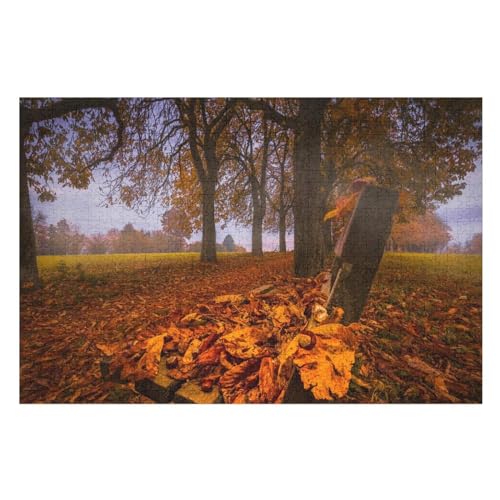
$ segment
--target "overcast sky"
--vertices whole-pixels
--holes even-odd
[[[130,221],[137,229],[152,230],[161,228],[160,218],[165,209],[157,206],[148,216],[142,216],[123,206],[116,205],[108,208],[101,206],[103,197],[100,191],[98,182],[93,182],[87,190],[78,190],[56,186],[57,199],[53,202],[40,202],[32,192],[31,197],[34,211],[42,211],[47,217],[49,224],[54,224],[64,218],[79,227],[80,231],[86,234],[104,233],[113,228],[121,228]],[[441,217],[451,228],[454,241],[464,243],[475,233],[482,232],[482,164],[466,177],[467,186],[462,195],[456,197],[438,209],[438,213]],[[217,241],[222,242],[226,234],[231,234],[238,245],[251,249],[251,229],[230,223],[224,230],[217,226]],[[278,235],[265,233],[263,239],[264,250],[270,251],[278,248]],[[288,249],[293,246],[293,235],[288,235],[287,240]],[[192,236],[191,241],[201,240],[201,234],[197,233]]]

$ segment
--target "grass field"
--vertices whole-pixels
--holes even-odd
[[[199,253],[193,252],[183,252],[181,253],[143,253],[121,254],[81,255],[43,256],[37,258],[39,269],[42,280],[51,280],[59,277],[84,276],[91,278],[101,278],[117,272],[128,272],[149,269],[175,269],[192,267],[199,263]],[[243,253],[218,253],[217,258],[222,262],[233,260],[249,259],[251,254]]]
[[[478,255],[450,254],[395,253],[385,253],[379,272],[382,274],[403,274],[414,279],[418,278],[419,282],[434,281],[437,279],[452,279],[454,282],[463,280],[476,282],[481,279],[482,267],[482,257]]]
[[[54,256],[38,256],[38,263],[42,279],[56,278],[60,275],[75,276],[82,273],[90,277],[102,277],[111,273],[150,269],[187,268],[199,264],[199,253],[138,253],[136,254],[76,255]],[[392,253],[385,253],[379,272],[379,276],[395,277],[398,282],[418,280],[422,284],[435,282],[437,280],[449,280],[454,283],[466,281],[470,284],[481,282],[482,264],[482,257],[478,255],[446,254]],[[219,253],[218,258],[220,262],[234,261],[239,263],[246,260],[250,261],[254,258],[248,253]],[[267,253],[266,258],[280,257],[278,253]]]

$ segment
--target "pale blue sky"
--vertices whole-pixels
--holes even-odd
[[[92,182],[87,190],[78,190],[56,186],[57,201],[43,203],[37,200],[35,195],[30,193],[34,211],[40,210],[48,217],[48,222],[53,224],[63,218],[78,226],[81,232],[87,234],[104,233],[113,228],[121,228],[130,221],[137,229],[152,230],[161,228],[160,218],[165,208],[157,207],[146,216],[142,216],[123,206],[117,205],[107,208],[100,206],[103,199],[98,182]],[[466,177],[467,186],[462,194],[456,197],[438,209],[438,213],[451,228],[454,241],[464,243],[475,233],[482,231],[482,168],[480,164],[477,169]],[[221,243],[226,234],[231,234],[238,244],[251,250],[251,229],[230,223],[224,230],[217,226],[217,241]],[[263,238],[264,250],[275,250],[278,246],[278,235],[265,233]],[[287,242],[288,248],[293,248],[293,235],[287,235]],[[201,240],[201,233],[193,234],[191,241]]]

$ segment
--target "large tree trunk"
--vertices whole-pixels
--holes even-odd
[[[200,260],[203,262],[216,262],[216,239],[215,216],[215,182],[209,181],[202,184],[202,243]]]
[[[262,243],[262,235],[263,217],[262,202],[259,195],[259,191],[257,185],[252,188],[252,202],[253,206],[252,217],[252,255],[257,256],[263,256]]]
[[[279,252],[286,253],[286,213],[280,213],[279,218]]]
[[[322,215],[322,198],[320,194],[323,180],[320,168],[321,136],[321,123],[328,99],[300,99],[297,128],[295,132],[294,168],[294,267],[296,276],[314,276],[322,269],[324,261],[324,243]]]
[[[32,287],[37,288],[40,284],[36,256],[36,246],[29,193],[28,178],[26,168],[26,158],[24,148],[24,144],[27,131],[25,128],[21,128],[20,135],[20,276],[21,288],[26,287]]]

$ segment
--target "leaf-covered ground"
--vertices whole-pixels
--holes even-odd
[[[180,318],[222,294],[244,294],[261,284],[272,283],[290,289],[311,288],[290,275],[291,255],[268,254],[262,260],[246,255],[223,257],[217,265],[203,265],[187,257],[149,259],[112,256],[90,262],[87,257],[54,259],[42,264],[45,286],[42,290],[21,295],[21,402],[150,402],[128,386],[102,381],[99,367],[102,352],[95,346],[126,341],[131,343],[169,325],[173,318]],[[361,322],[367,329],[357,332],[356,355],[348,392],[339,402],[481,402],[481,261],[479,257],[389,254],[385,257]]]

